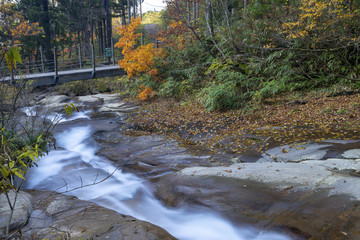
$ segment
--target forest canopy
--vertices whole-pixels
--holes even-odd
[[[114,50],[126,59],[119,62],[121,66],[129,70],[129,80],[125,83],[135,96],[145,89],[151,93],[151,97],[169,97],[201,102],[209,111],[246,107],[253,103],[275,95],[297,91],[326,91],[330,94],[343,91],[358,91],[360,78],[359,57],[359,14],[360,2],[351,0],[205,0],[166,0],[167,6],[164,11],[142,14],[141,9],[142,1],[132,0],[61,0],[57,1],[39,0],[21,0],[15,3],[2,1],[0,9],[2,30],[0,36],[2,45],[21,44],[20,53],[24,61],[38,61],[43,53],[46,62],[54,59],[54,46],[60,51],[63,58],[76,57],[79,52],[90,59],[92,48],[101,55],[115,43],[119,48]],[[126,29],[144,16],[143,25],[156,23],[160,30],[155,36],[145,32],[146,28],[139,25],[132,33],[135,37],[132,46],[118,44],[124,42]],[[131,48],[132,54],[126,54]],[[151,98],[142,97],[145,101]]]

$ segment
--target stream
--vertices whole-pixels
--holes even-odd
[[[114,210],[120,213],[132,216],[138,219],[150,222],[161,227],[177,238],[183,240],[248,240],[252,239],[261,240],[284,240],[289,238],[279,233],[261,231],[252,227],[235,225],[217,213],[199,206],[185,206],[178,208],[172,208],[165,206],[156,198],[151,190],[151,183],[131,173],[124,172],[116,166],[113,161],[101,156],[95,155],[99,146],[92,137],[95,131],[95,126],[90,117],[90,111],[72,116],[66,120],[61,121],[69,126],[55,133],[57,149],[51,151],[38,162],[38,167],[32,168],[27,177],[26,189],[32,189],[54,191],[78,197],[79,199],[94,202],[103,207]]]

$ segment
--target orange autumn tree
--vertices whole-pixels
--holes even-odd
[[[158,69],[155,68],[156,60],[157,59],[164,57],[164,51],[160,48],[155,48],[155,45],[151,43],[146,45],[136,46],[137,40],[143,35],[140,33],[136,33],[141,23],[141,19],[135,17],[128,26],[123,26],[117,29],[120,36],[119,42],[115,43],[115,47],[122,48],[122,53],[124,56],[124,58],[118,61],[120,67],[126,70],[127,74],[129,78],[143,74],[148,74],[154,76],[158,74]]]

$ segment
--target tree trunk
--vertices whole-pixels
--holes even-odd
[[[206,8],[205,17],[208,30],[210,36],[213,36],[213,21],[212,10],[213,6],[212,5],[212,1],[206,0]]]
[[[224,58],[224,54],[223,52],[220,48],[216,42],[214,38],[213,21],[213,4],[212,0],[206,0],[206,7],[205,18],[208,31],[210,38],[214,45]]]
[[[122,22],[123,25],[127,25],[126,20],[126,12],[125,7],[124,7],[121,12],[121,16]]]
[[[196,19],[199,19],[199,2],[196,2]]]
[[[142,21],[142,0],[139,0],[140,12],[140,18]]]
[[[106,1],[105,15],[106,13],[106,36],[107,34],[106,48],[111,48],[111,44],[112,28],[112,21],[110,9],[109,5],[108,0],[104,0],[105,3]]]
[[[131,0],[127,0],[127,6],[128,20],[128,24],[130,24],[131,20]]]
[[[102,20],[103,32],[103,39],[104,37],[103,44],[103,48],[105,49],[106,47],[107,39],[106,20],[104,20],[106,19]]]
[[[191,31],[199,41],[204,48],[211,56],[215,57],[210,50],[206,45],[202,39],[200,37],[195,30],[190,24],[187,20],[183,13],[182,8],[178,0],[176,0],[174,3],[176,4],[174,5],[181,18],[181,19],[183,22]]]
[[[104,54],[104,39],[103,28],[102,21],[99,21],[98,24],[98,33],[99,43],[99,47],[100,55],[103,56]]]
[[[193,21],[195,25],[196,19],[196,2],[197,1],[193,0],[192,4],[193,6]]]
[[[84,56],[91,57],[90,44],[90,40],[91,34],[89,30],[89,25],[88,21],[84,21],[83,23],[82,36],[83,40],[83,44],[82,44]]]
[[[222,4],[224,12],[226,19],[226,23],[228,30],[230,38],[231,41],[233,46],[237,53],[241,52],[239,50],[239,49],[236,44],[233,37],[232,30],[230,24],[230,22],[228,12],[228,4],[227,0],[220,0]]]
[[[68,59],[71,59],[72,49],[73,49],[73,45],[72,44],[69,48],[68,57]],[[75,44],[74,48],[76,46]]]
[[[189,1],[186,1],[187,11],[187,19],[190,25],[191,20],[190,5]]]
[[[43,13],[42,26],[44,30],[45,35],[44,42],[45,57],[47,62],[53,62],[54,56],[52,52],[51,39],[52,38],[51,34],[51,30],[49,13],[48,0],[42,0]],[[51,66],[49,70],[53,69],[53,66]]]

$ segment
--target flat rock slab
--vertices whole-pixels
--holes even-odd
[[[199,205],[217,212],[230,219],[234,224],[236,223],[240,226],[250,224],[268,232],[281,232],[293,240],[298,239],[326,240],[329,239],[346,240],[351,239],[360,239],[360,201],[351,201],[347,196],[341,195],[334,195],[329,197],[327,189],[315,191],[300,191],[292,192],[292,188],[287,188],[275,191],[269,184],[246,180],[233,178],[214,176],[193,176],[178,174],[173,174],[164,178],[157,183],[157,195],[167,204],[175,207],[187,205]]]
[[[119,99],[119,95],[117,94],[108,94],[102,93],[104,94],[97,94],[93,95],[81,96],[77,97],[77,100],[80,102],[99,102],[97,101],[105,102],[109,102],[118,101]]]
[[[291,147],[288,145],[271,149],[266,151],[262,156],[262,158],[258,161],[265,162],[298,162],[306,160],[310,160],[321,159],[325,156],[327,151],[323,149],[332,145],[322,145],[314,143],[308,143],[306,144]]]
[[[122,102],[120,96],[117,94],[107,94],[103,93],[105,94],[99,94],[84,96],[77,97],[76,101],[79,105],[88,104],[89,104],[93,106],[97,106],[96,111],[98,113],[113,113],[118,115],[119,116],[123,116],[125,112],[126,113],[132,112],[139,108],[138,107],[138,106],[133,105]]]
[[[58,95],[52,96],[54,95],[49,95],[39,101],[39,104],[44,106],[48,111],[55,111],[57,112],[61,110],[67,102],[68,103],[71,99],[71,98],[65,95]]]
[[[360,149],[351,149],[353,150],[349,150],[343,153],[342,155],[344,158],[355,159],[360,159]]]
[[[23,230],[24,235],[33,239],[117,239],[121,240],[154,239],[176,239],[164,230],[150,223],[138,220],[132,217],[120,214],[114,211],[99,206],[93,203],[79,200],[75,197],[53,193],[32,190],[28,192],[34,196],[35,206],[31,216],[29,224]]]
[[[191,196],[192,200],[223,212],[231,217],[249,221],[257,218],[261,222],[265,219],[273,225],[277,223],[294,230],[311,239],[360,239],[360,188],[354,186],[360,186],[360,168],[359,149],[345,151],[342,158],[330,158],[323,160],[304,160],[309,158],[301,158],[301,162],[271,162],[239,163],[225,166],[207,167],[191,167],[181,170],[174,179],[176,188],[167,191],[159,190],[161,195],[170,196],[164,198],[171,202],[176,202],[185,196]],[[318,149],[316,145],[311,151]],[[307,151],[305,155],[309,156]],[[246,218],[250,216],[250,220]]]
[[[291,188],[291,191],[306,191],[320,189],[330,189],[329,195],[346,194],[355,200],[360,201],[360,188],[354,188],[354,186],[360,186],[360,178],[346,173],[346,171],[356,171],[360,169],[360,159],[355,160],[345,159],[329,159],[327,160],[311,160],[298,163],[282,163],[278,162],[268,163],[264,162],[260,163],[244,163],[215,167],[195,167],[183,169],[180,173],[184,175],[193,176],[218,176],[252,181],[269,184],[276,189],[280,189]]]

